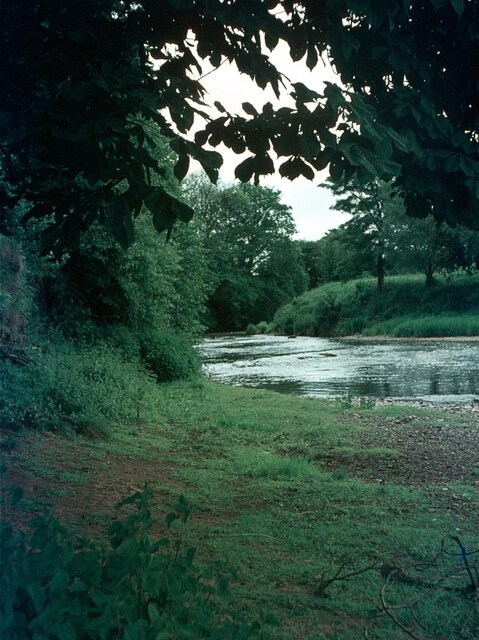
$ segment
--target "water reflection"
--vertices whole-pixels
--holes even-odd
[[[479,342],[449,341],[373,342],[364,343],[320,338],[297,338],[293,340],[275,336],[207,338],[201,348],[207,374],[214,380],[236,385],[268,388],[288,394],[329,397],[349,395],[382,398],[421,398],[441,400],[467,400],[479,393]]]

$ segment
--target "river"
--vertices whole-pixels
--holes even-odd
[[[265,388],[288,394],[315,397],[354,397],[375,399],[408,400],[431,402],[470,403],[479,396],[479,341],[467,340],[373,340],[335,339],[304,337],[289,338],[285,337],[260,335],[251,337],[239,336],[206,337],[200,348],[206,374],[213,380],[233,385]]]

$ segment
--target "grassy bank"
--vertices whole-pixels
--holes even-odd
[[[281,626],[263,627],[258,636],[287,640],[318,639],[355,640],[362,637],[385,640],[404,637],[403,633],[385,612],[380,597],[395,606],[418,600],[413,612],[410,606],[392,610],[401,623],[432,638],[474,638],[478,628],[477,610],[459,589],[468,584],[454,541],[448,539],[446,551],[454,555],[441,554],[441,541],[450,534],[458,535],[470,549],[477,549],[478,470],[471,461],[479,443],[476,417],[471,413],[448,413],[396,407],[380,408],[351,407],[345,403],[293,398],[265,391],[237,389],[201,381],[165,384],[146,389],[153,395],[157,414],[145,420],[115,420],[107,439],[87,440],[71,431],[62,435],[43,431],[21,431],[3,443],[4,491],[17,484],[26,491],[20,514],[8,511],[8,518],[23,523],[47,503],[69,529],[98,536],[115,513],[115,501],[142,488],[147,481],[155,493],[159,509],[167,511],[182,493],[194,507],[184,537],[185,543],[197,547],[197,562],[214,576],[218,572],[230,575],[234,608],[250,618],[259,619],[263,611],[276,616]]]
[[[374,279],[370,278],[341,283],[330,283],[308,292],[297,298],[276,313],[274,323],[276,330],[286,334],[309,335],[350,335],[354,334],[428,337],[472,335],[479,335],[479,275],[462,275],[447,279],[439,278],[433,286],[426,286],[422,276],[399,276],[388,278],[384,292],[378,290]]]

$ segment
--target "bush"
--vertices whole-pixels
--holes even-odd
[[[90,433],[92,423],[98,425],[98,433],[104,433],[105,420],[153,419],[156,414],[157,398],[157,386],[153,375],[149,373],[140,357],[135,355],[134,340],[123,350],[113,345],[113,338],[98,341],[94,344],[80,341],[69,341],[56,332],[50,331],[27,351],[28,363],[22,366],[6,360],[3,365],[5,374],[0,381],[0,425],[17,430],[23,427],[56,429],[66,426],[85,433],[85,425]],[[114,339],[120,339],[121,331]]]
[[[256,334],[256,325],[252,324],[254,323],[249,323],[246,328],[245,333],[247,336],[251,336]]]
[[[106,545],[74,537],[56,521],[46,516],[38,518],[32,523],[33,532],[27,536],[6,526],[1,528],[0,621],[0,634],[3,640],[26,640],[32,638],[55,638],[62,640],[85,638],[100,640],[119,638],[126,640],[153,640],[214,638],[218,640],[258,638],[259,624],[247,624],[221,600],[230,595],[226,577],[206,580],[194,562],[195,549],[184,547],[170,526],[176,521],[187,522],[190,510],[185,500],[180,498],[173,512],[166,516],[163,527],[168,535],[152,538],[152,527],[159,528],[151,513],[151,490],[146,488],[119,503],[119,507],[128,506],[130,512],[122,519],[113,521],[109,527]]]
[[[142,347],[141,351],[143,359],[149,369],[156,378],[158,382],[167,382],[175,380],[190,378],[199,373],[201,365],[200,358],[188,340],[182,336],[169,331],[165,331],[160,334],[146,338],[142,342]]]

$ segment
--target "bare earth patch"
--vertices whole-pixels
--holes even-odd
[[[61,522],[72,524],[82,524],[94,529],[97,520],[99,525],[104,517],[112,514],[116,503],[135,491],[143,489],[146,482],[153,488],[165,508],[171,503],[171,491],[177,489],[177,495],[185,488],[172,476],[176,465],[160,458],[147,460],[109,452],[104,461],[99,463],[98,459],[90,459],[92,449],[86,440],[84,445],[77,439],[73,442],[50,432],[44,432],[40,435],[25,435],[19,438],[14,449],[3,455],[4,468],[1,480],[2,494],[7,496],[12,487],[21,487],[31,505],[29,514],[25,509],[14,513],[8,509],[8,519],[21,526],[30,520],[35,513],[45,504]],[[30,464],[32,448],[38,448],[41,437],[41,466],[35,467]]]
[[[449,511],[458,513],[475,514],[479,519],[479,428],[473,426],[449,427],[445,417],[443,426],[432,426],[427,420],[416,415],[376,419],[373,424],[370,415],[366,417],[358,412],[350,415],[354,420],[367,422],[368,428],[363,430],[355,444],[359,451],[352,455],[335,452],[325,457],[323,463],[327,469],[342,469],[367,481],[398,484],[419,487],[429,493]]]

